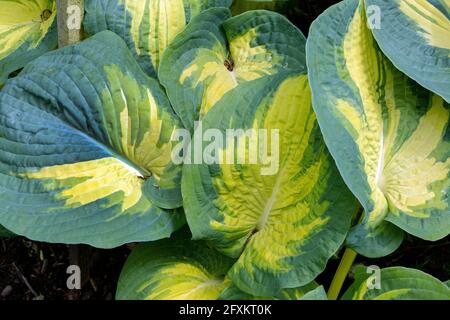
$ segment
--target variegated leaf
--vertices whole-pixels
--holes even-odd
[[[275,74],[281,71],[305,72],[304,55],[305,38],[299,30],[288,21],[285,17],[273,12],[258,10],[244,13],[231,19],[229,10],[221,8],[214,8],[206,11],[193,19],[184,31],[177,36],[167,49],[162,59],[159,71],[160,82],[165,86],[173,107],[187,129],[193,132],[194,128],[194,122],[204,117],[207,113],[227,92],[243,83]]]
[[[448,121],[450,113],[448,104],[441,97],[426,90],[395,68],[378,47],[366,22],[364,6],[358,0],[345,0],[328,10],[312,25],[307,47],[308,67],[313,96],[313,105],[326,142],[346,183],[359,200],[365,211],[363,221],[350,233],[348,244],[362,254],[371,257],[389,254],[401,244],[402,233],[396,226],[418,237],[429,240],[436,240],[447,236],[450,231],[450,217],[448,193],[449,188],[450,150]]]
[[[231,129],[240,129],[245,132],[239,136],[238,142],[227,138],[223,146],[215,151],[215,164],[186,164],[183,169],[182,190],[187,220],[195,239],[206,239],[213,246],[225,254],[238,259],[227,275],[239,289],[256,296],[273,296],[284,288],[294,288],[308,284],[323,270],[329,258],[336,252],[346,236],[355,205],[354,199],[345,187],[323,142],[311,105],[311,97],[306,74],[280,73],[245,83],[227,93],[208,113],[194,135],[194,139],[200,130],[214,129],[219,137]],[[269,158],[257,156],[260,151],[267,148]],[[259,141],[258,146],[248,147],[249,141]],[[256,129],[256,133],[247,134],[249,129]],[[199,146],[192,144],[193,152]],[[259,159],[250,160],[253,155]]]
[[[276,295],[268,297],[254,297],[239,290],[226,275],[234,261],[211,248],[203,241],[191,241],[189,232],[184,230],[175,234],[169,239],[143,244],[134,249],[127,260],[120,276],[116,296],[117,300],[214,300],[218,299],[227,300],[274,300],[321,299],[324,293],[323,288],[314,283],[301,288],[285,289]]]
[[[189,21],[207,8],[216,7],[230,7],[232,0],[88,0],[85,5],[86,15],[83,23],[86,32],[92,35],[104,30],[111,30],[123,38],[139,63],[147,74],[156,76],[161,57],[166,48],[177,34],[181,32]]]
[[[99,247],[113,247],[127,242],[153,240],[167,237],[185,221],[179,210],[164,210],[181,206],[180,182],[182,169],[171,161],[172,145],[171,134],[180,124],[159,84],[142,72],[123,40],[111,32],[105,31],[79,44],[48,53],[29,64],[18,77],[9,80],[0,95],[0,223],[15,233],[42,241],[72,243],[86,243]]]
[[[423,86],[441,96],[450,104],[450,0],[365,0],[366,7],[372,15],[379,14],[380,18],[379,26],[375,25],[375,17],[371,17],[374,25],[373,32],[379,46],[396,67]]]
[[[210,248],[203,242],[191,241],[187,234],[178,234],[170,239],[140,245],[133,250],[122,271],[118,284],[116,299],[121,300],[215,300],[229,283],[225,278],[227,271],[233,263],[233,260],[222,255]]]

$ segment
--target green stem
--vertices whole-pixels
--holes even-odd
[[[339,296],[341,290],[347,276],[355,260],[357,253],[353,250],[347,247],[342,257],[331,284],[327,294],[329,300],[336,300]],[[353,217],[354,221],[358,221],[360,222],[363,217],[362,210],[363,210],[359,202],[356,202],[356,205]]]
[[[337,300],[344,282],[350,270],[357,255],[355,251],[347,247],[342,257],[327,294],[329,300]]]

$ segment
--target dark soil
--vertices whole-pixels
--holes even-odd
[[[126,245],[112,250],[102,250],[84,246],[75,246],[59,245],[35,242],[19,237],[18,238],[0,239],[0,300],[109,300],[114,299],[118,278],[122,267],[130,250]],[[389,256],[379,259],[367,259],[359,256],[355,262],[367,265],[376,265],[380,267],[401,266],[416,268],[431,274],[443,281],[450,279],[450,237],[437,242],[428,242],[411,237],[408,237],[397,251]],[[77,256],[85,260],[80,262],[83,277],[81,290],[68,290],[66,283],[69,276],[66,272],[68,266],[72,264],[69,254],[78,251]],[[332,259],[329,263],[327,269],[317,280],[327,288],[339,263],[339,259]],[[350,278],[344,286],[348,286],[351,282]]]
[[[415,238],[411,236],[407,236],[401,247],[394,253],[386,257],[378,259],[363,259],[361,258],[358,260],[366,265],[373,264],[383,267],[396,266],[400,266],[418,269],[430,274],[443,281],[450,280],[450,236],[436,242],[430,242]]]
[[[363,257],[358,255],[353,265],[360,264],[368,266],[373,265],[383,268],[400,266],[417,269],[432,275],[442,281],[450,280],[450,236],[439,241],[433,242],[422,240],[406,234],[403,244],[392,254],[382,258],[372,259]],[[317,277],[317,282],[324,285],[326,289],[331,282],[335,272],[339,264],[344,249],[343,248],[338,257],[329,261],[326,271]],[[341,292],[342,293],[351,285],[353,278],[351,271],[346,281]]]
[[[84,246],[77,246],[57,245],[30,241],[24,238],[0,239],[0,300],[110,300],[114,299],[117,282],[121,269],[130,250],[126,246],[111,250],[102,250]],[[67,269],[72,264],[79,264],[81,268],[82,280],[81,290],[71,290],[67,288],[66,282],[70,274],[66,273]],[[88,262],[71,261],[70,254],[77,250],[81,253],[76,255]]]

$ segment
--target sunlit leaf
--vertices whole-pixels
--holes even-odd
[[[373,32],[378,44],[395,66],[426,88],[438,94],[450,103],[450,2],[446,0],[366,0],[365,2],[368,13],[371,13],[374,25]],[[380,17],[380,26],[375,26],[377,13]]]
[[[183,230],[170,238],[150,243],[142,244],[133,250],[126,263],[120,276],[116,297],[120,300],[214,300],[218,299],[231,300],[296,300],[304,298],[309,299],[322,299],[323,288],[314,283],[308,285],[301,288],[285,289],[274,296],[254,297],[239,290],[226,275],[234,261],[211,248],[203,241],[191,241],[189,232]]]
[[[222,255],[216,251],[206,246],[204,242],[192,241],[185,235],[178,235],[169,239],[140,245],[133,250],[123,269],[119,280],[116,298],[120,300],[216,300],[228,283],[225,279],[225,275],[232,264],[233,260]]]
[[[202,119],[213,106],[230,90],[246,82],[276,74],[282,71],[291,71],[302,72],[306,71],[304,50],[305,38],[298,29],[294,26],[284,17],[274,12],[262,11],[253,11],[231,18],[229,10],[221,8],[214,8],[206,11],[193,19],[184,31],[178,35],[167,49],[162,59],[159,71],[159,77],[161,82],[165,87],[174,109],[181,119],[185,127],[192,132],[194,128],[194,121]]]
[[[188,22],[204,10],[213,7],[229,7],[232,0],[90,0],[85,2],[86,10],[84,24],[85,31],[89,34],[94,34],[104,30],[111,30],[124,39],[140,65],[149,75],[156,76],[161,56],[174,37],[183,30]]]
[[[359,200],[365,211],[362,223],[355,227],[349,235],[348,244],[360,253],[370,257],[382,256],[391,253],[401,244],[402,230],[424,239],[437,241],[450,233],[450,216],[448,194],[449,187],[450,151],[448,122],[450,113],[448,104],[441,97],[426,90],[395,68],[378,47],[366,22],[364,6],[358,0],[346,0],[328,10],[312,25],[307,47],[309,77],[312,89],[314,109],[326,143],[347,185]]]
[[[311,97],[306,74],[280,73],[270,77],[265,77],[239,86],[226,94],[207,114],[202,124],[204,132],[212,127],[224,135],[228,129],[257,129],[253,136],[257,140],[267,139],[267,146],[262,141],[260,147],[268,149],[273,158],[249,163],[249,156],[258,152],[249,147],[244,149],[232,140],[227,139],[223,147],[218,149],[218,164],[185,165],[183,169],[182,190],[188,223],[195,239],[205,239],[221,252],[238,259],[228,274],[232,281],[242,290],[255,296],[270,296],[278,293],[280,289],[300,287],[309,283],[323,270],[328,259],[336,252],[346,236],[355,206],[354,200],[345,187],[323,142],[311,105]],[[239,150],[244,150],[246,162],[238,162],[232,158],[239,155]],[[279,140],[273,137],[274,132],[279,132]],[[240,142],[244,143],[246,136],[241,134]],[[193,137],[200,131],[198,127]]]
[[[87,243],[99,247],[112,247],[128,242],[160,239],[168,236],[184,222],[183,214],[176,210],[164,210],[159,207],[170,209],[181,206],[180,182],[182,169],[171,161],[172,144],[170,135],[180,124],[159,84],[144,74],[123,41],[111,32],[105,31],[79,44],[48,53],[29,64],[18,77],[9,80],[0,95],[0,223],[15,233],[42,241],[72,243]]]

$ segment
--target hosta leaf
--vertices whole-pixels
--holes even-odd
[[[0,0],[0,88],[4,83],[10,73],[24,67],[27,63],[46,52],[57,48],[56,19],[56,0]]]
[[[356,273],[356,280],[343,296],[342,299],[347,300],[450,300],[450,288],[432,276],[419,270],[401,267],[393,267],[381,269],[379,275],[379,279],[375,279],[373,274],[367,273],[365,267],[358,267]],[[379,288],[376,287],[376,281],[379,281]]]
[[[244,292],[240,290],[235,285],[231,284],[225,288],[219,297],[219,299],[224,300],[322,300],[326,299],[326,294],[323,287],[318,285],[314,283],[311,283],[303,287],[287,289],[283,289],[277,294],[271,297],[267,297],[253,296]]]
[[[85,5],[86,15],[83,23],[86,33],[94,34],[104,30],[110,30],[121,36],[125,40],[142,68],[150,75],[156,76],[161,56],[168,45],[177,34],[182,31],[187,23],[195,16],[207,8],[216,7],[230,7],[232,0],[88,0]]]
[[[328,300],[327,294],[323,286],[320,286],[308,292],[299,299],[301,300]]]
[[[221,8],[214,8],[206,11],[193,19],[183,32],[178,35],[167,49],[162,59],[159,71],[159,77],[161,82],[166,88],[169,97],[176,112],[180,117],[185,127],[193,131],[194,127],[194,121],[203,118],[206,114],[222,97],[226,93],[241,84],[286,70],[301,72],[305,71],[304,55],[305,37],[287,19],[277,13],[265,11],[253,11],[231,18],[229,10]]]
[[[9,80],[0,95],[0,223],[14,232],[41,241],[72,243],[86,243],[101,247],[113,247],[127,242],[153,240],[168,236],[183,223],[183,215],[176,211],[159,209],[156,205],[170,209],[181,205],[180,186],[181,168],[171,162],[172,131],[180,126],[163,91],[157,82],[144,74],[123,41],[111,32],[105,31],[77,45],[48,53],[29,64],[18,77]]]
[[[324,298],[321,294],[323,288],[314,283],[308,285],[301,288],[285,289],[276,295],[269,297],[254,297],[239,290],[226,275],[234,260],[222,255],[208,246],[202,241],[191,241],[188,232],[183,230],[174,235],[171,239],[167,239],[140,245],[132,251],[122,271],[119,281],[116,296],[117,300],[214,300],[218,299],[227,300],[282,300],[317,299]]]
[[[379,28],[373,28],[373,33],[380,47],[394,64],[398,68],[423,86],[443,97],[450,104],[450,2],[446,0],[365,0],[367,8],[379,8],[381,20]]]
[[[142,244],[133,250],[122,271],[118,284],[116,296],[117,300],[215,300],[230,282],[225,280],[225,276],[233,261],[214,250],[206,246],[204,242],[190,241],[190,237],[177,235],[171,238],[151,243]]]
[[[182,190],[188,223],[195,239],[206,239],[221,252],[238,259],[228,274],[232,281],[242,290],[255,296],[269,296],[277,294],[282,288],[294,288],[308,284],[323,270],[327,261],[341,245],[347,233],[355,203],[339,176],[322,140],[311,105],[311,97],[306,74],[280,72],[276,75],[265,77],[243,84],[229,92],[216,104],[206,116],[202,124],[204,131],[214,128],[224,134],[229,129],[256,129],[258,133],[254,137],[260,141],[266,136],[268,145],[260,144],[260,148],[267,148],[276,159],[272,161],[264,161],[260,156],[257,164],[248,164],[249,155],[258,151],[243,148],[227,139],[223,148],[219,148],[216,153],[220,164],[185,165],[183,169]],[[228,154],[238,154],[239,149],[245,151],[247,162],[240,164],[226,164],[236,162]],[[277,129],[279,136],[279,143],[273,136]],[[258,132],[266,128],[266,134]],[[194,132],[194,139],[200,129]]]
[[[449,117],[449,105],[440,97],[426,90],[395,68],[379,49],[367,25],[363,6],[357,0],[347,0],[327,10],[312,26],[307,46],[309,76],[313,94],[314,108],[326,142],[346,183],[359,200],[365,211],[363,221],[349,235],[348,244],[362,254],[371,257],[387,255],[398,247],[402,238],[401,231],[390,223],[414,235],[427,240],[436,240],[447,236],[450,231],[450,213],[448,206],[450,151],[448,123]]]

